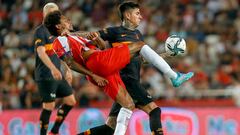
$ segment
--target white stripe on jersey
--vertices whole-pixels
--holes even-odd
[[[70,52],[70,49],[67,37],[63,36],[59,36],[58,39],[60,43],[64,49],[66,53]]]
[[[90,42],[92,41],[86,38],[80,37],[79,38],[86,41],[86,42]]]
[[[71,36],[70,37],[76,40],[82,44],[84,47],[82,48],[86,51],[90,50],[83,41],[81,41],[78,37],[74,36],[69,35]],[[84,39],[82,40],[86,40],[86,41],[88,40]],[[89,41],[90,41],[90,40],[89,39]]]

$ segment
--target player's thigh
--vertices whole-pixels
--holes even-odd
[[[127,88],[122,87],[124,86],[119,85],[119,90],[117,94],[116,99],[115,101],[121,105],[123,107],[128,109],[133,110],[135,107],[134,103],[131,97],[128,93],[126,89]]]
[[[72,88],[69,84],[65,79],[62,79],[62,80],[58,82],[58,86],[56,92],[56,94],[58,98],[62,98],[67,97],[73,94],[73,92]]]
[[[105,77],[108,81],[108,84],[103,88],[105,93],[114,100],[116,100],[116,97],[120,89],[119,88],[120,84],[121,85],[125,88],[125,86],[120,77],[120,76],[119,72],[117,72],[115,73]]]
[[[130,96],[131,96],[136,106],[136,107],[140,105],[140,106],[144,106],[152,102],[153,102],[152,96],[148,93],[146,89],[140,84],[140,81],[127,77],[122,77],[122,79]]]
[[[42,81],[37,81],[38,90],[42,99],[43,104],[44,103],[47,103],[55,101],[56,97],[56,93],[58,86],[58,82],[54,80],[44,80]]]
[[[116,72],[116,73],[106,77],[106,79],[107,79],[109,83],[104,87],[104,92],[108,95],[115,101],[117,102],[124,107],[131,109],[134,108],[134,104],[132,100],[132,99],[128,93],[124,84],[120,77],[120,76],[119,72]]]
[[[108,49],[104,51],[100,51],[93,54],[88,59],[86,63],[87,68],[89,69],[93,72],[98,74],[102,76],[108,76],[117,72],[121,69],[125,67],[130,61],[130,54],[129,50],[127,46],[118,46],[120,47],[116,47]]]

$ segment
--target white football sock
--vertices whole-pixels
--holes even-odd
[[[140,55],[144,57],[145,60],[152,64],[158,69],[163,72],[166,76],[172,79],[176,79],[177,77],[177,73],[171,69],[171,68],[166,61],[153,50],[147,45],[145,45],[141,48],[140,53]]]
[[[125,135],[129,121],[131,117],[132,113],[132,111],[126,108],[124,108],[122,107],[117,117],[117,124],[115,130],[114,135]]]

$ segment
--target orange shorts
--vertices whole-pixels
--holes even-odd
[[[119,89],[119,86],[121,86],[125,88],[125,86],[121,79],[119,72],[119,71],[127,65],[130,61],[130,52],[127,45],[122,45],[120,46],[119,46],[102,51],[97,51],[92,54],[88,59],[86,62],[86,67],[94,73],[103,77],[107,79],[110,82],[104,87],[104,92],[110,96],[113,100],[115,100]]]

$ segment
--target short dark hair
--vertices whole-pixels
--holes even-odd
[[[60,22],[62,14],[60,11],[54,11],[48,14],[47,15],[44,20],[44,24],[50,33],[51,35],[58,36],[58,34],[57,30],[56,25],[60,24],[62,22]]]
[[[140,8],[139,4],[132,2],[126,2],[122,3],[119,7],[119,12],[121,20],[123,21],[124,17],[123,15],[125,11],[129,10],[130,9]]]

